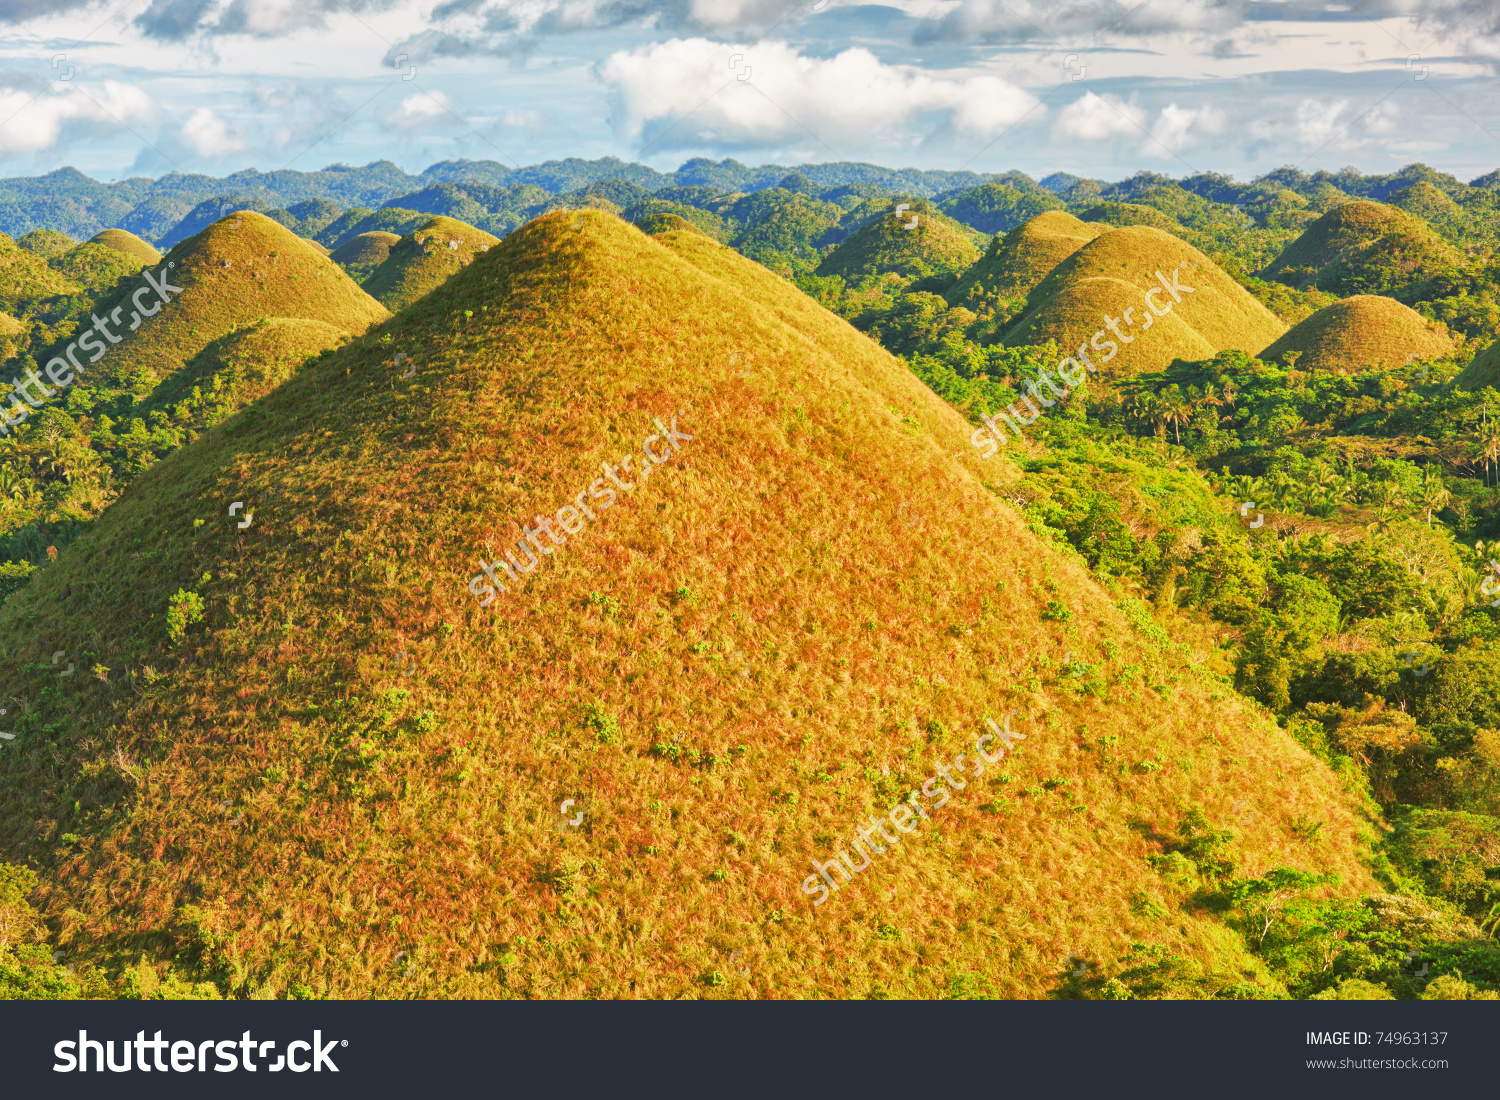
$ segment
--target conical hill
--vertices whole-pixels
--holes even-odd
[[[347,277],[342,270],[276,221],[248,210],[226,216],[176,245],[160,263],[100,299],[91,314],[104,318],[104,332],[78,330],[68,343],[77,345],[73,356],[86,367],[84,379],[123,385],[139,370],[159,380],[176,372],[211,341],[265,317],[298,317],[321,321],[343,331],[358,333],[390,314]],[[62,356],[66,345],[58,344],[50,354]],[[165,280],[173,289],[153,290]],[[105,345],[110,334],[120,342]]]
[[[91,238],[92,242],[138,258],[147,264],[154,264],[160,261],[161,253],[150,244],[134,234],[118,228],[109,228]]]
[[[1488,387],[1500,389],[1500,341],[1496,341],[1476,353],[1471,361],[1454,380],[1453,385],[1456,389],[1468,392],[1476,392]]]
[[[1384,294],[1463,264],[1463,255],[1439,237],[1423,220],[1396,207],[1362,200],[1339,205],[1313,222],[1260,273],[1264,277],[1296,286],[1314,285],[1321,289],[1344,295],[1366,292]]]
[[[981,258],[984,236],[938,212],[929,204],[919,200],[898,216],[894,210],[872,219],[836,247],[817,267],[816,274],[823,276],[841,276],[847,280],[891,274],[908,279],[958,276]]]
[[[1252,351],[1263,347],[1286,331],[1286,326],[1199,250],[1166,232],[1149,227],[1133,226],[1108,230],[1061,262],[1029,295],[1026,312],[1004,338],[1009,347],[1056,340],[1066,354],[1075,355],[1080,345],[1101,373],[1114,376],[1162,370],[1175,359],[1201,360],[1227,348]]]
[[[1233,829],[1226,851],[1251,872],[1283,865],[1341,873],[1347,893],[1376,888],[1360,862],[1362,819],[1333,775],[1263,714],[1134,627],[1074,557],[1056,554],[986,484],[1015,476],[1006,458],[976,459],[969,425],[878,346],[762,268],[694,232],[647,235],[602,212],[553,213],[521,228],[405,312],[300,371],[263,400],[141,474],[85,535],[0,609],[0,685],[14,738],[0,752],[0,856],[39,869],[38,902],[77,966],[155,965],[240,995],[437,997],[942,996],[961,975],[1002,996],[1040,996],[1058,988],[1065,953],[1113,960],[1133,941],[1158,942],[1238,982],[1270,980],[1219,921],[1146,863],[1191,808]],[[872,862],[819,905],[813,864],[842,851]],[[986,715],[1011,730],[1012,752],[975,774]],[[487,600],[481,558],[508,589]],[[61,649],[77,671],[63,680],[48,659]],[[897,928],[900,954],[872,931]],[[506,577],[505,551],[530,572]]]
[[[388,258],[392,247],[399,243],[401,239],[397,234],[381,231],[374,231],[360,234],[346,242],[330,254],[330,258],[341,265],[378,265]]]
[[[1415,359],[1433,359],[1453,352],[1453,340],[1426,321],[1421,315],[1391,298],[1373,295],[1356,295],[1327,305],[1296,325],[1259,353],[1260,359],[1286,361],[1286,353],[1297,352],[1296,368],[1302,370],[1348,373],[1375,366],[1399,367]]]
[[[390,247],[389,255],[369,276],[363,285],[367,291],[393,312],[404,309],[445,282],[479,255],[496,245],[499,239],[486,232],[446,216],[434,216],[418,229]]]
[[[963,304],[989,297],[1011,301],[1021,301],[1060,263],[1086,244],[1107,230],[1108,226],[1086,223],[1063,211],[1048,211],[1033,218],[1002,237],[997,237],[983,257],[966,271],[947,295],[949,302]]]

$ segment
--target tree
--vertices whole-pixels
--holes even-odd
[[[1427,525],[1431,526],[1433,512],[1446,506],[1452,500],[1452,494],[1445,486],[1441,475],[1434,466],[1428,466],[1424,472],[1421,500],[1421,504],[1426,514]]]
[[[1319,886],[1335,884],[1340,880],[1336,874],[1318,874],[1279,866],[1260,878],[1239,880],[1230,886],[1230,894],[1233,904],[1241,909],[1251,930],[1257,937],[1257,951],[1263,946],[1265,938],[1273,924],[1281,915],[1287,904],[1307,891]]]

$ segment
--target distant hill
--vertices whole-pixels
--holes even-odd
[[[47,921],[66,921],[69,964],[172,964],[190,982],[215,976],[264,998],[846,996],[1060,996],[1062,951],[1086,952],[1102,971],[1140,942],[1233,977],[1254,996],[1266,966],[1209,906],[1163,906],[1164,843],[1191,807],[1255,815],[1210,848],[1249,868],[1308,867],[1337,874],[1340,896],[1372,892],[1367,811],[1336,774],[1166,636],[1140,604],[1117,604],[1076,553],[1059,551],[993,486],[1016,478],[1009,460],[971,458],[970,425],[890,355],[761,266],[695,232],[649,235],[588,210],[540,218],[455,274],[423,302],[308,366],[261,400],[145,471],[56,562],[0,606],[0,693],[13,702],[0,764],[0,847],[42,878],[34,900]],[[60,679],[47,661],[58,649],[97,674]],[[851,843],[875,813],[890,817],[885,843]],[[390,364],[393,351],[415,354],[410,378]],[[559,825],[563,799],[586,816]]]
[[[36,229],[15,241],[21,248],[49,260],[62,254],[76,246],[78,242],[66,234],[51,229]]]
[[[104,291],[126,276],[135,274],[151,262],[135,251],[124,251],[96,239],[79,244],[56,256],[50,261],[53,268],[95,293]]]
[[[132,279],[96,302],[92,311],[117,320],[110,328],[120,338],[84,376],[90,384],[125,386],[138,376],[156,383],[173,375],[214,340],[263,318],[294,317],[322,321],[342,331],[359,333],[389,315],[334,264],[284,227],[255,212],[240,211],[214,223],[169,251],[151,273],[183,288],[149,318],[142,319],[132,297],[147,285],[144,278]],[[157,295],[146,292],[139,300],[147,306],[158,303]],[[134,317],[139,327],[129,328]]]
[[[347,269],[351,266],[366,269],[365,275],[387,259],[392,248],[400,242],[401,237],[391,232],[374,231],[357,235],[330,253],[330,259]]]
[[[1312,224],[1260,273],[1262,277],[1296,286],[1314,285],[1320,289],[1343,295],[1358,293],[1390,293],[1404,286],[1461,265],[1463,256],[1431,230],[1424,221],[1393,206],[1369,201],[1356,201],[1337,206]]]
[[[973,265],[982,255],[983,236],[939,213],[928,203],[919,201],[899,216],[892,210],[875,218],[836,247],[817,267],[816,273],[821,276],[838,275],[848,280],[887,274],[918,280],[927,278],[952,279]]]
[[[947,296],[955,304],[976,303],[986,300],[1022,301],[1057,265],[1105,231],[1105,226],[1085,223],[1061,210],[1041,214],[993,242],[984,256],[964,272]]]
[[[363,285],[366,291],[393,312],[406,308],[445,282],[482,252],[499,243],[497,238],[474,227],[450,218],[439,216],[426,219],[420,228],[392,245],[388,257],[369,276]]]
[[[660,232],[662,226],[672,219],[691,225],[693,229],[721,242],[728,242],[733,235],[733,229],[722,217],[709,211],[692,206],[659,198],[653,198],[626,208],[622,213],[623,218],[639,226],[648,233]]]
[[[937,204],[940,211],[957,221],[986,234],[1008,232],[1046,210],[1064,210],[1064,203],[1040,188],[1025,192],[1003,184],[990,183],[959,193]]]
[[[1137,226],[1147,226],[1175,235],[1181,235],[1183,228],[1176,220],[1151,207],[1129,203],[1108,201],[1096,204],[1080,215],[1081,221],[1101,223],[1114,227]]]
[[[46,300],[61,295],[78,294],[84,290],[82,284],[51,267],[45,257],[22,247],[5,235],[0,233],[0,311],[16,317],[24,317]]]
[[[1390,298],[1371,295],[1356,295],[1332,303],[1291,328],[1259,353],[1259,358],[1285,362],[1288,351],[1301,353],[1296,362],[1297,369],[1349,373],[1383,364],[1392,368],[1405,365],[1411,359],[1433,359],[1453,352],[1453,342],[1447,334],[1428,324],[1419,314]]]
[[[103,245],[127,255],[133,256],[149,264],[156,264],[161,258],[161,252],[134,234],[121,229],[106,229],[92,238],[92,243]]]
[[[1453,385],[1455,389],[1468,392],[1477,392],[1489,387],[1500,390],[1500,340],[1496,340],[1476,353],[1471,361],[1454,380]]]
[[[1009,347],[1055,340],[1070,354],[1102,328],[1106,330],[1099,343],[1088,352],[1102,375],[1145,373],[1166,368],[1175,359],[1204,360],[1227,348],[1250,352],[1264,347],[1287,330],[1284,324],[1201,252],[1172,235],[1150,227],[1134,226],[1106,231],[1057,265],[1028,296],[1025,314],[1004,335]],[[1172,308],[1165,315],[1152,316],[1143,296],[1154,287],[1156,306]],[[1129,342],[1107,331],[1106,317],[1119,318]],[[1109,340],[1119,349],[1105,363],[1103,348]],[[1173,296],[1162,283],[1192,287]]]

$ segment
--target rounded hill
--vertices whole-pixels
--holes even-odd
[[[341,265],[357,265],[362,266],[377,265],[385,261],[389,256],[391,249],[400,242],[401,237],[396,234],[382,231],[373,231],[360,234],[341,245],[330,253],[330,259]]]
[[[158,263],[161,258],[161,253],[147,242],[134,234],[122,229],[112,228],[103,231],[91,238],[91,242],[108,247],[124,254],[133,256],[148,264]]]
[[[1139,632],[1076,556],[1056,553],[986,484],[1015,470],[971,457],[971,426],[888,353],[762,267],[694,232],[647,235],[614,218],[587,211],[533,220],[404,312],[307,367],[226,423],[146,470],[61,557],[0,607],[0,685],[14,738],[0,754],[0,854],[38,870],[38,902],[77,965],[170,967],[237,997],[700,997],[942,996],[959,973],[1006,997],[1055,994],[1063,950],[1114,960],[1138,940],[1255,981],[1266,971],[1214,918],[1185,907],[1164,921],[1140,901],[1162,889],[1148,860],[1188,807],[1246,807],[1256,815],[1231,841],[1242,863],[1336,871],[1347,893],[1371,890],[1359,810],[1332,771],[1180,652]],[[902,950],[944,966],[894,965],[875,924],[901,929]],[[59,680],[47,657],[60,649],[93,674]],[[1162,760],[1156,769],[1118,767],[1095,746],[1119,743],[1121,760]],[[850,841],[878,812],[889,844]],[[985,717],[1010,731],[1003,766]]]
[[[1060,263],[1106,230],[1103,226],[1088,224],[1063,211],[1049,211],[1032,218],[1014,230],[994,240],[985,255],[965,272],[946,296],[952,303],[965,305],[989,298],[1014,302],[1022,301]]]
[[[370,294],[393,312],[406,308],[442,284],[473,261],[476,256],[499,243],[499,239],[481,230],[446,216],[436,216],[425,221],[420,228],[391,245],[389,256],[369,276],[363,285]]]
[[[87,366],[93,349],[80,343],[75,355],[86,367],[85,382],[103,378],[118,387],[140,374],[157,381],[171,376],[215,339],[266,317],[299,317],[322,322],[355,334],[390,315],[339,268],[286,228],[259,213],[241,211],[224,217],[176,245],[159,263],[103,296],[91,312],[105,318],[104,332],[77,330],[71,338],[104,348],[95,366]],[[164,283],[181,291],[163,288],[167,301],[151,287]],[[63,355],[64,343],[53,347],[49,355]],[[120,342],[104,344],[111,334]]]
[[[1315,220],[1260,273],[1262,277],[1300,287],[1308,286],[1343,295],[1363,293],[1383,294],[1462,265],[1463,255],[1436,235],[1423,220],[1395,207],[1373,201],[1361,200],[1339,205]]]
[[[1228,349],[1254,351],[1285,333],[1286,325],[1196,248],[1161,230],[1139,225],[1106,231],[1064,260],[1030,293],[1025,313],[1004,338],[1011,347],[1055,340],[1069,355],[1082,345],[1101,374],[1114,376],[1163,370],[1176,358],[1199,360]]]
[[[1261,359],[1286,362],[1287,353],[1300,353],[1295,366],[1300,370],[1350,373],[1375,366],[1398,367],[1414,359],[1433,359],[1453,352],[1453,341],[1408,307],[1386,296],[1356,295],[1325,306],[1286,332],[1258,354]]]
[[[830,252],[816,268],[816,274],[822,276],[840,276],[848,280],[892,274],[909,279],[956,276],[973,265],[982,255],[976,232],[939,213],[928,203],[919,200],[898,216],[894,210],[873,218]]]
[[[1081,215],[1081,220],[1087,223],[1101,223],[1118,228],[1133,226],[1147,226],[1176,236],[1183,231],[1182,225],[1173,218],[1151,206],[1121,202],[1106,201],[1096,204]]]
[[[1453,381],[1453,388],[1467,392],[1477,392],[1487,387],[1491,387],[1500,390],[1500,340],[1496,340],[1475,354],[1472,360]]]

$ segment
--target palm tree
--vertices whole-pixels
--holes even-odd
[[[1150,426],[1155,434],[1160,436],[1167,421],[1164,417],[1162,403],[1156,395],[1144,392],[1134,395],[1132,413],[1139,420]]]
[[[1500,458],[1500,424],[1493,425],[1486,423],[1481,428],[1472,443],[1472,456],[1484,463],[1486,472],[1485,483],[1486,487],[1490,486],[1490,472],[1492,467]]]
[[[1427,525],[1431,526],[1433,512],[1446,506],[1452,500],[1452,494],[1444,485],[1442,478],[1434,466],[1428,466],[1424,472],[1421,500],[1421,504],[1426,513]]]
[[[1165,422],[1173,426],[1175,442],[1180,446],[1180,426],[1190,420],[1192,409],[1191,403],[1183,396],[1179,387],[1174,384],[1162,392],[1159,396],[1161,414]]]

